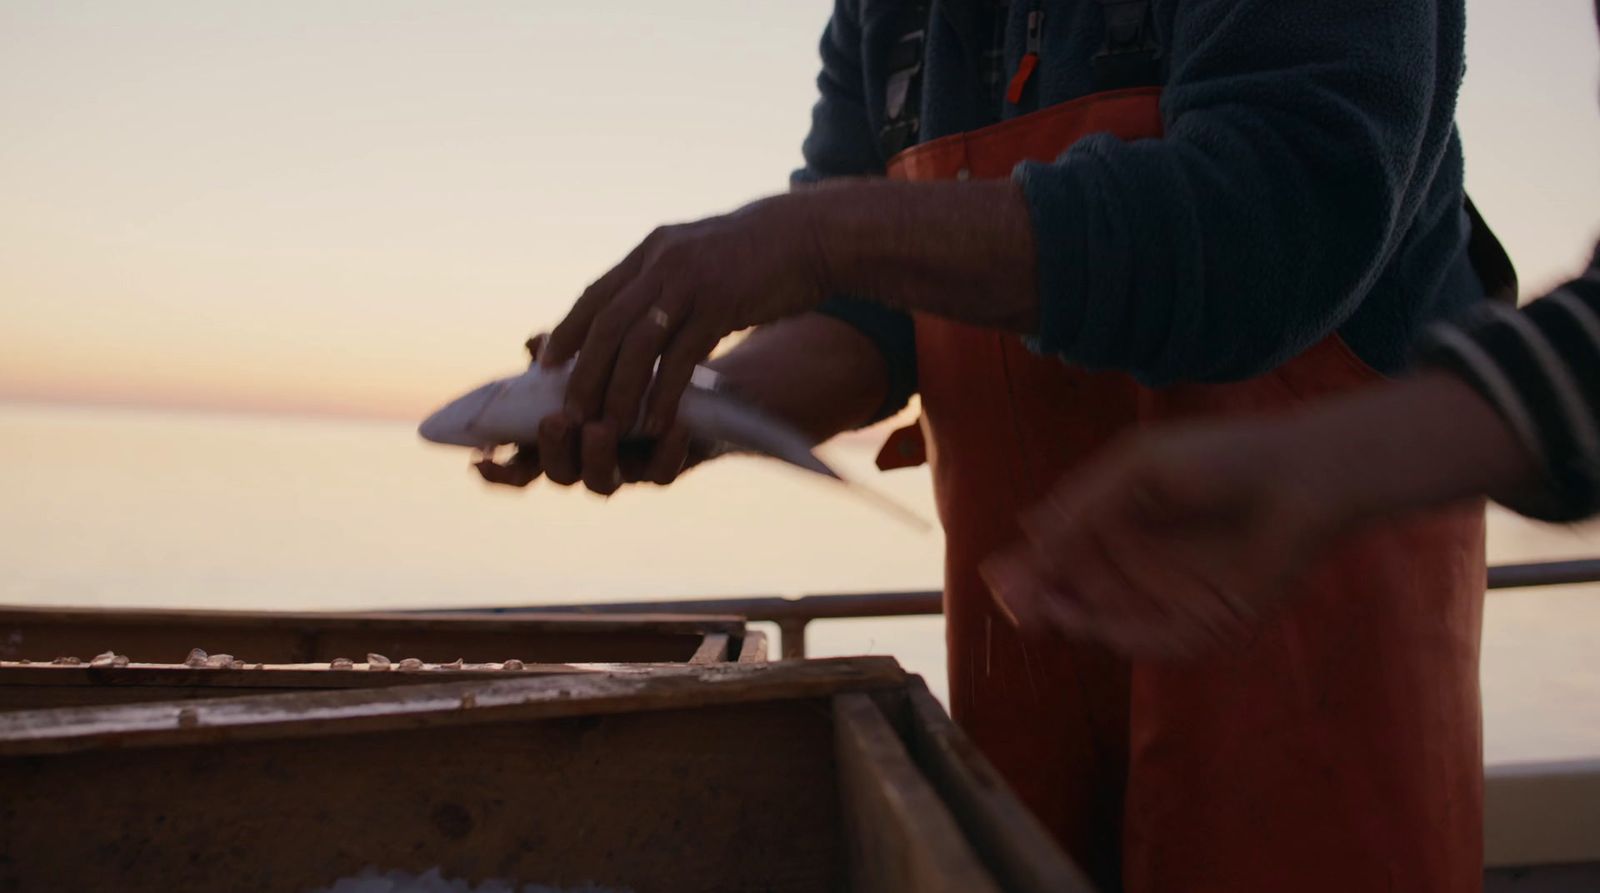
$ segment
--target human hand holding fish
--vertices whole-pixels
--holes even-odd
[[[552,369],[535,361],[525,372],[492,381],[454,399],[430,415],[419,428],[420,436],[435,443],[469,447],[483,451],[492,465],[492,450],[505,444],[536,444],[551,441],[550,434],[565,422],[563,404],[573,366],[572,362]],[[675,442],[656,451],[671,457],[687,457],[691,443],[699,459],[737,450],[763,454],[835,480],[840,476],[814,455],[810,441],[797,429],[715,389],[715,373],[698,366],[699,380],[684,391],[678,410],[679,423],[667,435]],[[620,441],[644,439],[638,427],[619,434],[613,426],[610,435],[613,448]],[[668,464],[662,470],[674,474],[679,470]],[[561,451],[554,448],[545,451],[553,455]]]
[[[581,473],[591,490],[605,494],[613,493],[626,477],[666,484],[686,466],[734,451],[765,455],[840,483],[850,483],[813,452],[811,438],[794,426],[716,388],[716,372],[697,366],[696,380],[683,393],[673,427],[660,442],[640,436],[637,427],[619,438],[613,427],[600,438],[584,437],[584,452],[610,450],[608,455],[580,457],[586,464],[581,471],[569,467],[575,462],[569,444],[553,442],[552,434],[569,428],[562,408],[573,364],[551,369],[537,362],[541,338],[528,342],[536,361],[523,373],[491,381],[445,404],[422,422],[418,433],[430,442],[474,448],[485,454],[476,466],[487,481],[525,487],[542,472],[559,483],[572,484]],[[909,525],[925,530],[930,526],[926,520],[875,491],[855,484],[850,491]],[[509,444],[520,444],[518,457],[503,465],[494,460],[495,448]],[[590,481],[594,468],[613,468],[617,479],[603,482]],[[628,445],[635,447],[633,464],[626,461]]]
[[[883,356],[860,332],[811,312],[835,293],[853,294],[895,308],[1008,331],[1031,333],[1037,326],[1036,256],[1026,203],[1017,185],[1005,180],[931,184],[870,178],[841,180],[759,200],[731,213],[659,229],[585,291],[548,339],[535,364],[540,368],[475,391],[441,412],[423,436],[453,443],[447,428],[471,424],[478,439],[503,409],[519,417],[519,433],[502,441],[522,444],[527,454],[506,466],[488,463],[480,468],[492,482],[521,485],[542,474],[558,483],[582,483],[598,493],[611,493],[631,477],[665,483],[698,458],[694,443],[732,444],[816,470],[810,444],[871,421],[886,388]],[[758,325],[767,351],[737,350],[753,373],[765,405],[778,391],[783,410],[772,419],[748,404],[691,383],[706,374],[700,364],[726,335]],[[647,457],[621,464],[618,447],[628,439],[652,444]]]
[[[731,213],[655,230],[621,262],[587,288],[549,337],[541,363],[557,368],[576,358],[566,399],[568,417],[586,422],[605,419],[620,425],[641,417],[645,436],[670,431],[679,397],[695,370],[727,334],[807,314],[835,294],[848,294],[890,307],[1007,331],[1032,334],[1037,328],[1036,254],[1027,204],[1018,185],[1007,180],[921,184],[878,178],[841,178],[755,201]]]
[[[488,483],[522,488],[543,476],[562,487],[581,483],[597,495],[610,496],[624,484],[648,482],[661,486],[670,484],[685,470],[719,454],[724,449],[707,440],[693,441],[691,431],[678,419],[668,431],[656,438],[637,437],[635,431],[619,432],[616,424],[603,420],[585,423],[558,409],[538,421],[536,438],[516,440],[517,450],[507,462],[498,461],[491,446],[474,465]],[[536,367],[546,336],[541,334],[528,339],[526,346]],[[715,374],[703,369],[699,386],[715,390]],[[566,371],[570,382],[570,363]]]

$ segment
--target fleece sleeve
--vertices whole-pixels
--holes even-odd
[[[1180,5],[1167,48],[1171,69],[1162,101],[1165,138],[1125,142],[1102,133],[1082,141],[1051,163],[1023,163],[1014,172],[1028,199],[1037,237],[1041,317],[1036,348],[1087,368],[1127,370],[1148,384],[1244,378],[1272,368],[1329,334],[1349,317],[1398,245],[1426,197],[1452,127],[1455,85],[1439,75],[1441,41],[1449,39],[1440,0],[1194,0]]]
[[[1600,249],[1599,245],[1588,273],[1518,310],[1498,303],[1485,303],[1462,319],[1441,323],[1432,330],[1423,354],[1423,362],[1454,372],[1474,387],[1500,414],[1544,472],[1539,485],[1504,499],[1508,507],[1525,515],[1548,521],[1573,522],[1600,514]]]

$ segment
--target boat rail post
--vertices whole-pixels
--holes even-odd
[[[807,655],[807,644],[806,633],[810,618],[803,616],[789,616],[775,620],[780,634],[781,659],[804,659]]]

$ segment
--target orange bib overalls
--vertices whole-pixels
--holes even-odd
[[[1130,662],[1088,644],[1042,646],[1023,642],[1003,618],[976,570],[981,561],[1019,539],[1016,518],[1083,460],[1123,430],[1189,417],[1276,413],[1383,380],[1333,335],[1267,375],[1237,383],[1148,389],[1122,373],[1090,373],[1030,351],[1016,336],[924,316],[915,321],[923,420],[892,438],[880,461],[887,466],[910,464],[927,452],[947,542],[945,606],[952,715],[1070,852],[1105,889],[1145,893],[1278,893],[1284,891],[1455,893],[1481,885],[1482,780],[1478,663],[1484,572],[1482,508],[1476,504],[1374,529],[1342,546],[1305,576],[1292,607],[1241,649],[1184,663]],[[1050,161],[1086,135],[1105,131],[1127,141],[1162,137],[1158,87],[1105,91],[988,127],[914,146],[893,156],[888,175],[907,180],[1007,177],[1023,159]]]

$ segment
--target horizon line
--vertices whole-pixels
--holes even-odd
[[[419,422],[419,416],[398,411],[365,410],[291,403],[273,404],[228,403],[217,401],[150,398],[128,398],[46,394],[0,391],[0,406],[74,410],[91,410],[149,412],[168,412],[185,415],[232,416],[329,421],[382,422]]]
[[[0,392],[0,408],[30,408],[147,413],[164,413],[221,418],[270,419],[331,422],[420,424],[421,416],[412,414],[349,411],[328,407],[288,404],[278,406],[224,405],[199,401],[164,401],[157,399],[129,399],[79,397]],[[865,445],[877,449],[887,433],[905,423],[898,414],[868,427],[843,432],[828,439],[828,443],[854,446]]]

